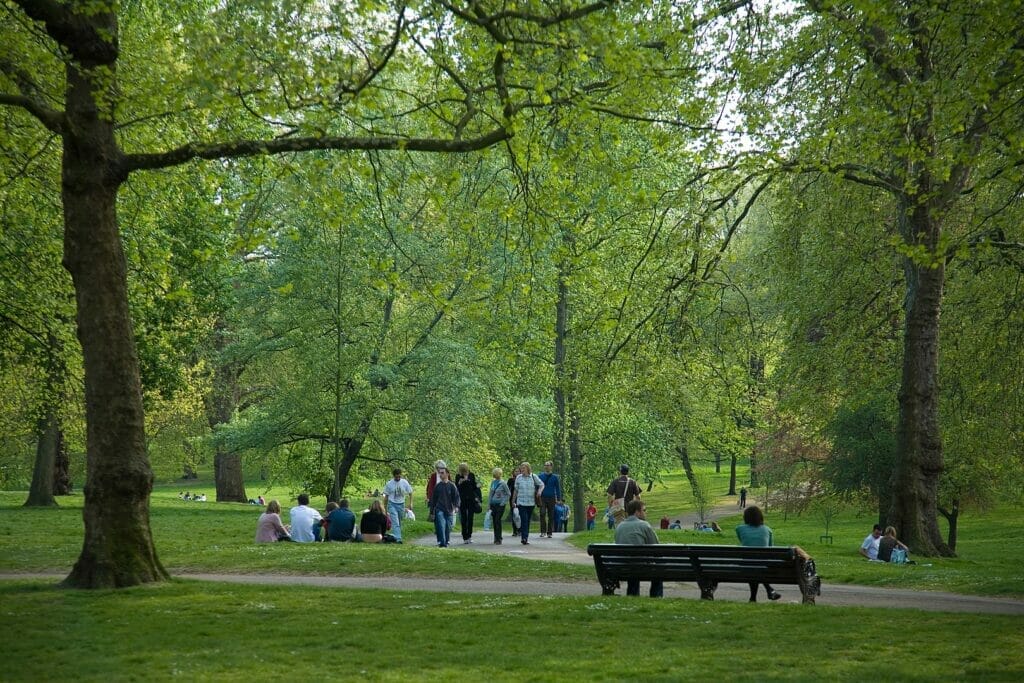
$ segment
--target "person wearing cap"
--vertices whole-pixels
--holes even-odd
[[[612,481],[607,489],[609,507],[615,518],[615,522],[621,522],[626,516],[626,505],[635,498],[640,498],[642,492],[637,482],[628,476],[630,470],[628,465],[624,464],[619,467],[620,476]]]

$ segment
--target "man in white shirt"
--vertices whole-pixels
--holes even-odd
[[[383,495],[386,501],[386,508],[391,521],[391,532],[398,543],[402,542],[401,522],[406,516],[406,510],[411,508],[413,489],[407,480],[402,477],[402,471],[399,467],[392,471],[393,479],[388,481],[383,490]]]
[[[861,555],[870,560],[877,560],[878,553],[879,549],[880,539],[882,535],[882,530],[879,524],[875,524],[871,533],[866,537],[859,550]]]
[[[289,513],[291,538],[296,542],[313,542],[319,539],[319,526],[322,518],[320,513],[314,508],[308,506],[309,500],[308,494],[304,493],[299,495],[297,499],[298,505],[292,508]],[[313,530],[316,524],[316,531]]]

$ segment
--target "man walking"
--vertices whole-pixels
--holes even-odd
[[[456,485],[449,480],[449,471],[445,468],[438,470],[439,479],[433,488],[433,494],[430,502],[435,514],[434,521],[438,547],[449,547],[450,537],[452,526],[451,521],[462,503]]]
[[[741,509],[746,507],[747,490],[745,487],[741,487],[739,494],[739,500],[738,504]]]
[[[560,530],[555,520],[555,508],[558,500],[562,499],[563,495],[559,476],[553,472],[553,461],[548,461],[544,463],[544,471],[539,476],[544,485],[540,500],[540,537],[552,538],[552,532]]]
[[[628,516],[616,526],[615,537],[615,543],[639,545],[660,543],[654,530],[646,520],[646,505],[640,498],[635,497],[626,504],[626,512]],[[651,580],[650,597],[663,598],[663,580]],[[639,596],[639,579],[627,579],[627,596]]]
[[[412,507],[412,499],[413,489],[407,480],[402,477],[402,471],[399,467],[392,471],[393,479],[388,481],[384,488],[383,494],[386,501],[386,509],[391,520],[391,531],[397,543],[402,543],[402,536],[401,525],[406,516],[406,510]]]

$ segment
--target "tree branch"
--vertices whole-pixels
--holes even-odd
[[[393,150],[457,153],[465,153],[485,149],[511,137],[512,133],[504,128],[498,128],[478,137],[469,139],[407,138],[398,136],[336,137],[332,136],[312,137],[286,137],[263,140],[242,140],[218,144],[205,144],[191,143],[163,153],[139,154],[128,154],[124,157],[121,170],[125,174],[138,170],[150,170],[172,167],[194,160],[209,160],[321,150],[354,151]]]

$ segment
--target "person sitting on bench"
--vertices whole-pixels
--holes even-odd
[[[617,525],[615,532],[615,543],[637,545],[658,544],[659,540],[654,530],[646,520],[646,505],[639,497],[635,497],[626,503],[625,510],[627,517]],[[653,598],[663,598],[663,580],[652,580],[649,595]],[[640,596],[639,579],[627,579],[627,596]]]

